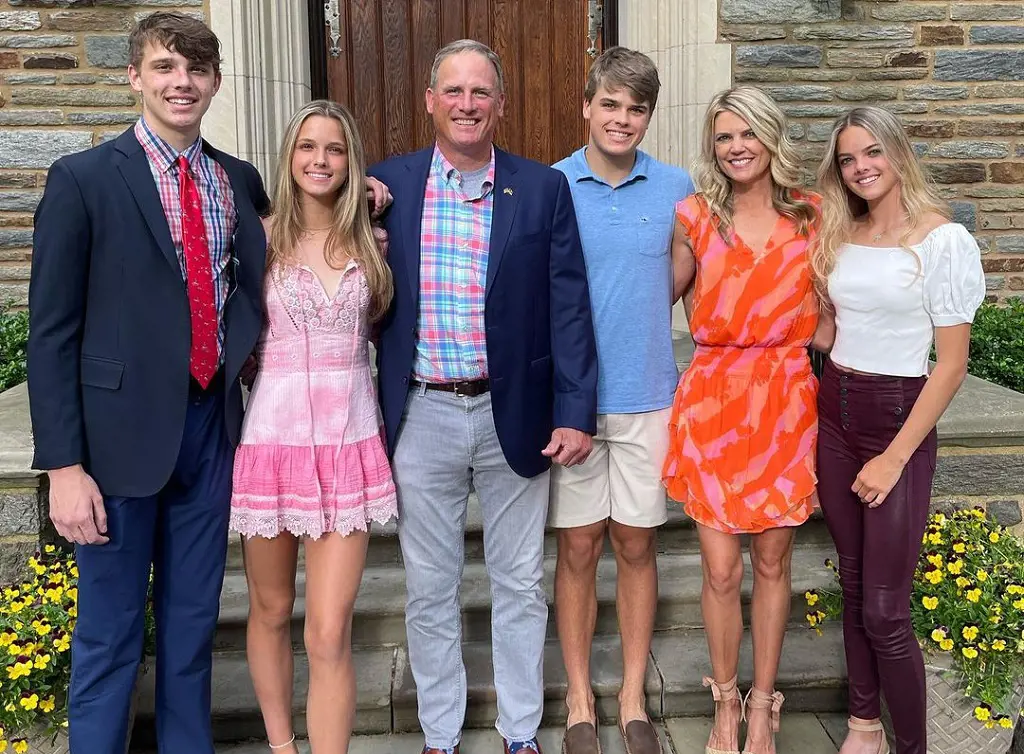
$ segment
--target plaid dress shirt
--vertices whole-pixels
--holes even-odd
[[[493,205],[494,150],[480,196],[466,196],[463,192],[463,178],[436,147],[426,186],[421,221],[420,283],[417,349],[413,372],[416,379],[428,382],[444,382],[480,379],[488,376],[484,315],[486,278]]]
[[[218,163],[203,152],[200,138],[181,153],[187,158],[200,196],[213,274],[215,304],[218,320],[218,359],[222,364],[225,327],[223,312],[229,293],[230,282],[229,265],[234,262],[231,252],[231,241],[238,223],[233,192],[228,175]],[[183,277],[188,282],[182,237],[182,217],[177,159],[179,152],[159,136],[140,118],[134,129],[136,137],[144,149],[155,181]]]

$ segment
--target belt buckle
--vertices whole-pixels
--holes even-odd
[[[453,392],[455,396],[460,397],[469,397],[468,393],[462,392],[462,387],[468,383],[458,381],[453,384]]]

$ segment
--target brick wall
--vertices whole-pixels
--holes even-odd
[[[26,300],[30,257],[32,214],[41,194],[47,168],[62,155],[88,148],[120,133],[138,118],[136,99],[127,84],[127,33],[139,17],[156,10],[181,10],[199,15],[208,11],[208,0],[142,0],[132,3],[115,0],[0,0],[0,303],[10,298],[22,305]]]
[[[939,2],[928,0],[721,0],[719,30],[723,39],[733,44],[734,80],[764,86],[793,118],[792,130],[810,167],[822,156],[833,118],[855,104],[884,105],[903,117],[916,148],[954,210],[955,218],[974,232],[982,248],[991,301],[1024,294],[1024,2],[1013,0]]]

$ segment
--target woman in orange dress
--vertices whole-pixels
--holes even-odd
[[[710,754],[738,753],[738,730],[743,708],[749,725],[744,752],[775,754],[774,738],[783,697],[774,687],[791,598],[790,569],[794,529],[810,516],[815,485],[816,401],[817,385],[807,353],[818,328],[818,307],[813,288],[808,245],[819,218],[817,197],[798,190],[797,160],[782,111],[766,94],[752,87],[737,87],[715,96],[705,117],[697,180],[701,192],[677,204],[673,248],[676,295],[687,290],[687,316],[696,347],[692,363],[679,381],[670,424],[671,444],[662,475],[669,493],[698,524],[703,571],[702,608],[713,673],[704,683],[712,687],[717,717],[706,751]],[[743,627],[739,592],[744,570],[739,534],[749,534],[754,580],[751,627],[755,649],[753,685],[742,704],[735,679]]]

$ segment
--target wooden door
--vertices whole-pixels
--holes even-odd
[[[347,105],[356,114],[370,163],[388,156],[421,148],[433,141],[432,124],[423,101],[435,52],[446,43],[462,38],[474,38],[490,46],[502,58],[506,79],[506,111],[494,141],[505,150],[550,164],[572,152],[587,141],[581,109],[586,76],[593,59],[587,49],[602,49],[608,28],[591,24],[588,15],[594,5],[603,5],[604,16],[613,16],[612,2],[595,3],[584,0],[337,0],[337,18],[332,17],[333,2],[328,3],[324,28],[325,62],[328,96]]]

